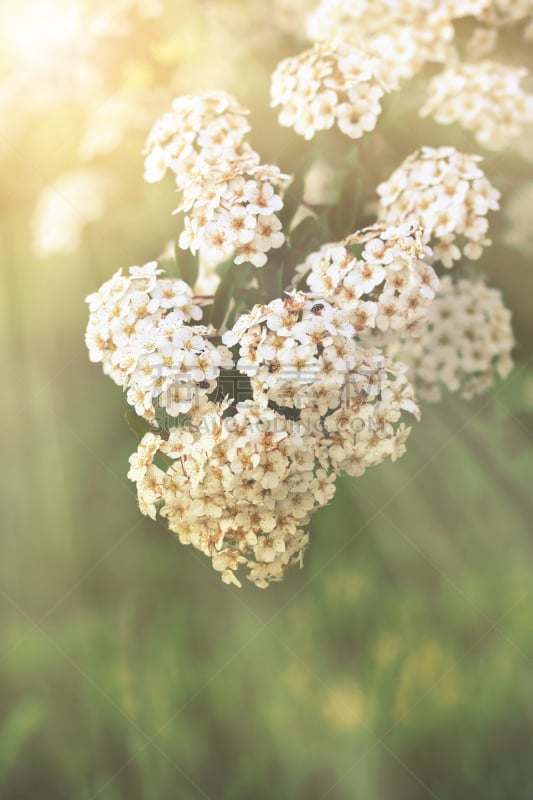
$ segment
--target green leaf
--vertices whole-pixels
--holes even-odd
[[[283,207],[278,215],[281,222],[284,228],[288,228],[290,223],[301,204],[303,198],[305,179],[304,173],[294,175],[293,180],[283,197]]]
[[[290,234],[290,246],[287,250],[284,261],[282,282],[283,286],[288,286],[292,281],[295,266],[301,264],[311,252],[319,249],[322,244],[331,238],[322,217],[316,216],[308,216],[303,219],[293,230]]]
[[[216,292],[211,310],[210,319],[211,324],[217,329],[221,328],[229,311],[230,301],[233,295],[233,290],[236,277],[236,271],[242,268],[240,265],[236,265],[229,261],[226,268],[222,269],[224,265],[220,265],[217,269],[222,275],[221,281]]]
[[[191,424],[191,419],[189,415],[180,412],[177,416],[170,416],[164,408],[157,408],[155,412],[158,428],[158,434],[165,438],[172,428],[181,427],[187,427]]]
[[[230,257],[216,266],[215,271],[221,278],[225,277],[228,271],[233,265],[233,259],[234,258]]]
[[[243,290],[250,282],[256,268],[251,263],[246,263],[241,265],[236,265],[237,267],[235,272],[234,285],[234,299],[241,296]]]
[[[244,290],[242,294],[242,301],[246,308],[251,309],[254,305],[262,303],[263,296],[259,288],[250,288]]]
[[[296,175],[305,174],[318,155],[318,150],[315,142],[307,143],[304,147],[299,136],[291,137],[290,145],[286,140],[281,150],[274,153],[274,159],[273,163],[279,164],[283,171],[289,174]]]
[[[159,258],[157,261],[158,267],[164,271],[165,275],[172,276],[176,274],[177,268],[176,260],[172,258],[166,257],[164,258]]]
[[[255,272],[255,268],[249,263],[238,265],[234,264],[231,258],[217,267],[217,271],[221,277],[221,281],[218,287],[210,311],[209,320],[216,329],[221,328],[225,320],[234,317],[238,306],[242,304],[244,297],[244,291]]]
[[[309,251],[315,244],[318,245],[324,241],[328,233],[324,226],[323,222],[316,216],[307,216],[290,232],[290,240],[291,248],[301,249]]]
[[[364,192],[364,187],[360,169],[349,169],[343,183],[339,200],[336,206],[332,207],[329,214],[329,224],[334,238],[339,240],[344,238],[354,232],[357,228],[357,222],[360,214]]]
[[[226,325],[229,329],[233,325],[236,318],[241,309],[245,308],[247,304],[245,292],[246,288],[251,281],[255,268],[250,264],[243,264],[236,270],[232,292],[232,303],[230,311],[226,319]]]
[[[359,165],[360,161],[360,147],[356,144],[350,149],[346,159],[346,163],[351,167],[355,167]]]
[[[138,439],[139,442],[146,433],[153,430],[150,424],[142,417],[137,414],[133,408],[129,407],[124,411],[124,417],[128,426]]]
[[[262,292],[262,302],[267,303],[274,299],[281,297],[283,292],[283,270],[282,265],[268,264],[258,271],[258,280],[260,288]]]
[[[190,287],[194,287],[197,281],[199,268],[198,254],[194,255],[188,250],[181,250],[176,246],[175,250],[178,270],[178,276],[187,283]]]

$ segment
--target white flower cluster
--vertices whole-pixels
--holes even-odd
[[[445,62],[449,51],[449,46],[454,37],[453,18],[476,13],[486,6],[487,0],[400,0],[322,0],[316,9],[307,19],[307,33],[314,42],[339,37],[351,45],[364,46],[367,51],[380,59],[388,74],[397,79],[412,77],[428,61]]]
[[[371,328],[380,332],[380,341],[384,340],[383,334],[388,332],[396,337],[416,328],[424,318],[439,286],[439,281],[431,265],[431,249],[422,242],[421,232],[405,224],[398,227],[376,225],[354,234],[344,241],[323,245],[319,251],[310,254],[304,263],[296,268],[297,276],[307,274],[306,281],[312,292],[317,293],[344,312],[358,333],[363,335]]]
[[[137,414],[151,421],[155,419],[156,403],[171,416],[175,417],[201,404],[202,398],[214,391],[221,368],[231,367],[233,363],[230,352],[222,345],[217,346],[209,339],[210,331],[204,326],[186,324],[202,317],[202,310],[194,303],[191,289],[185,282],[175,279],[160,279],[157,262],[151,262],[141,267],[131,267],[127,276],[120,270],[95,293],[87,297],[90,313],[86,334],[86,342],[91,362],[102,362],[103,371],[125,390],[127,402],[134,407]]]
[[[249,262],[258,268],[266,264],[268,250],[282,246],[285,240],[280,220],[275,213],[283,207],[282,199],[273,188],[282,185],[287,178],[277,167],[270,165],[245,167],[241,164],[235,164],[224,172],[220,172],[198,184],[195,200],[191,198],[178,210],[191,211],[184,218],[185,227],[179,238],[179,244],[182,249],[190,249],[194,254],[202,247],[207,257],[222,260],[229,250],[235,250],[234,264]]]
[[[322,41],[297,56],[287,58],[280,62],[273,73],[271,83],[271,106],[282,106],[278,119],[280,125],[292,128],[309,141],[318,131],[331,129],[336,124],[343,133],[352,138],[359,138],[375,128],[381,109],[380,101],[386,90],[392,88],[378,59],[364,51],[347,45],[340,41]]]
[[[479,166],[480,156],[463,154],[451,147],[424,147],[411,155],[392,173],[388,180],[380,184],[377,189],[380,199],[378,218],[385,223],[395,224],[399,221],[409,222],[421,228],[433,248],[434,257],[449,268],[463,255],[471,259],[479,259],[484,248],[492,243],[487,236],[488,226],[487,212],[499,208],[499,193],[490,183]]]
[[[259,305],[240,318],[231,330],[223,334],[223,342],[229,346],[239,345],[237,370],[249,377],[255,406],[261,408],[274,407],[283,413],[295,409],[298,419],[318,437],[316,455],[321,466],[361,476],[367,467],[379,463],[388,456],[395,458],[402,454],[407,433],[405,427],[395,428],[393,424],[399,421],[402,409],[416,415],[418,411],[403,365],[396,364],[385,358],[379,349],[361,345],[354,337],[355,331],[346,314],[323,299],[301,292],[295,292],[282,299],[273,300],[267,305]]]
[[[289,179],[274,165],[260,165],[260,157],[244,139],[250,129],[247,113],[234,98],[224,92],[209,91],[198,95],[187,95],[174,100],[171,110],[158,120],[149,135],[145,149],[145,179],[151,183],[162,179],[168,169],[174,173],[178,188],[182,193],[182,201],[177,210],[185,212],[184,228],[179,241],[180,247],[196,252],[202,246],[221,261],[229,251],[236,251],[235,263],[251,262],[257,268],[265,265],[269,249],[281,247],[285,239],[276,213],[284,204],[277,191]]]
[[[235,98],[223,91],[210,91],[199,94],[179,96],[172,103],[171,111],[164,113],[151,128],[145,147],[145,179],[149,182],[156,182],[163,179],[168,169],[174,174],[178,188],[183,190],[210,175],[211,171],[218,168],[226,169],[233,163],[250,158],[257,164],[256,154],[244,139],[251,129],[247,119],[249,112],[239,104]]]
[[[232,329],[223,335],[223,342],[230,346],[239,345],[238,370],[249,377],[255,400],[259,406],[265,406],[270,402],[285,408],[302,408],[317,407],[323,413],[339,405],[349,374],[356,370],[361,358],[353,337],[355,331],[343,313],[323,301],[315,302],[301,292],[282,299],[273,300],[267,306],[257,306],[248,314],[242,315]]]
[[[302,426],[269,409],[259,410],[252,402],[238,404],[236,415],[224,418],[224,407],[214,406],[192,425],[172,428],[167,442],[153,433],[146,434],[130,461],[129,478],[136,482],[141,511],[155,519],[158,510],[182,544],[191,544],[212,559],[213,567],[222,573],[222,581],[241,586],[235,572],[242,564],[247,566],[249,579],[262,589],[272,581],[281,580],[287,567],[302,560],[302,552],[309,539],[305,529],[313,511],[328,503],[335,491],[334,476],[315,464],[313,438]],[[156,466],[152,461],[158,453],[166,469]]]
[[[490,388],[494,383],[496,376],[506,378],[512,367],[511,353],[514,345],[510,311],[504,306],[500,291],[487,287],[482,281],[465,279],[454,280],[449,276],[442,279],[440,291],[430,309],[426,328],[418,339],[410,339],[390,348],[389,353],[409,366],[409,375],[421,398],[436,401],[441,400],[443,387],[468,399]]]
[[[356,476],[388,457],[395,459],[403,454],[409,430],[400,420],[403,410],[419,415],[405,371],[374,349],[363,349],[350,338],[352,330],[342,315],[326,303],[315,303],[302,293],[252,310],[224,335],[224,342],[240,344],[239,374],[249,375],[253,398],[243,402],[206,403],[190,412],[190,425],[171,428],[167,441],[155,433],[147,433],[130,459],[129,478],[136,482],[141,511],[155,519],[158,511],[184,544],[191,544],[209,557],[225,582],[240,585],[235,573],[242,564],[248,569],[248,578],[261,588],[282,578],[287,567],[300,562],[308,539],[306,528],[314,511],[328,503],[335,491],[335,479],[340,470]],[[279,389],[290,383],[298,389],[286,397]],[[314,384],[303,378],[305,365],[314,372]]]
[[[427,99],[420,112],[421,116],[431,116],[440,124],[458,123],[468,131],[472,131],[478,143],[487,149],[500,150],[521,135],[524,126],[533,122],[533,95],[525,92],[521,85],[522,80],[528,73],[528,69],[511,67],[489,60],[474,63],[464,63],[445,70],[430,80]]]

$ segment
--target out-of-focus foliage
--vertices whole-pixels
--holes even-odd
[[[145,16],[149,3],[119,3],[109,36],[102,21],[96,43],[63,47],[58,65],[44,66],[46,38],[36,45],[30,24],[43,31],[40,7],[4,1],[2,13],[18,22],[2,26],[1,254],[2,445],[2,559],[0,567],[0,797],[9,800],[197,800],[296,800],[426,800],[528,800],[533,794],[533,770],[530,757],[533,630],[531,625],[533,372],[531,368],[531,241],[523,191],[531,177],[531,163],[508,152],[491,157],[491,178],[503,194],[503,213],[481,265],[513,311],[517,366],[510,378],[485,397],[428,409],[403,459],[340,485],[335,506],[319,513],[312,527],[313,545],[303,571],[266,593],[223,586],[202,557],[180,546],[164,527],[138,516],[133,487],[124,477],[135,437],[122,422],[123,405],[113,386],[87,362],[83,342],[86,313],[82,298],[119,267],[151,259],[175,233],[173,187],[143,185],[141,148],[153,118],[175,94],[213,85],[231,90],[253,108],[254,146],[286,170],[302,148],[290,133],[276,131],[274,114],[265,108],[270,72],[280,58],[299,49],[304,27],[296,18],[280,31],[278,17],[262,2],[161,2],[162,15]],[[61,174],[89,166],[105,173],[113,186],[104,215],[84,229],[75,254],[38,259],[31,252],[31,228],[38,192]],[[365,159],[373,185],[412,150],[413,111],[390,103],[379,135],[395,141],[389,165],[378,136]],[[114,96],[134,98],[130,107],[143,110],[109,152],[90,131],[90,119],[103,114]],[[464,133],[420,121],[433,145],[448,143],[476,150]],[[112,4],[87,3],[87,20],[109,15]],[[76,4],[66,4],[59,18],[76,30]],[[342,146],[334,136],[323,143],[332,159]],[[57,40],[57,16],[49,35]]]

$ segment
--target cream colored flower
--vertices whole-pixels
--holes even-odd
[[[485,60],[474,63],[466,63],[446,69],[431,80],[426,101],[420,112],[422,116],[431,116],[440,124],[458,123],[467,130],[472,131],[478,143],[487,149],[500,150],[520,137],[524,127],[533,123],[533,95],[526,93],[520,85],[528,73],[527,69],[510,67],[493,61]]]
[[[419,226],[432,247],[435,258],[449,268],[463,254],[472,259],[479,259],[484,247],[489,246],[487,213],[498,209],[500,193],[490,183],[479,166],[482,157],[460,153],[452,147],[431,148],[424,147],[408,157],[389,179],[380,184],[377,189],[380,199],[377,217],[385,223],[394,224],[400,221]]]
[[[499,290],[489,288],[480,280],[462,279],[455,281],[450,277],[444,277],[441,283],[441,288],[429,312],[427,324],[419,337],[391,346],[389,350],[392,356],[406,363],[409,368],[409,374],[420,396],[429,400],[440,400],[444,389],[458,393],[467,399],[490,388],[498,377],[505,378],[512,368],[511,354],[514,344],[509,311],[505,307]]]
[[[312,139],[317,131],[327,130],[337,124],[340,130],[351,138],[359,138],[375,128],[381,109],[380,99],[394,84],[388,78],[378,59],[359,48],[349,46],[340,41],[320,41],[312,48],[295,57],[289,57],[278,64],[272,76],[271,85],[271,98],[273,107],[281,106],[278,118],[280,125],[294,128],[295,132],[307,139]]]

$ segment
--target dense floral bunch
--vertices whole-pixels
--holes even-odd
[[[146,433],[131,460],[130,479],[136,481],[141,511],[156,519],[156,508],[183,544],[191,544],[212,559],[213,567],[222,573],[223,581],[240,585],[235,573],[242,563],[248,567],[250,579],[263,588],[271,581],[281,579],[287,566],[300,561],[309,537],[305,529],[312,512],[329,501],[335,492],[334,476],[316,466],[312,451],[313,441],[300,425],[271,410],[258,410],[250,401],[239,404],[236,414],[228,420],[224,416],[224,406],[213,406],[191,427],[171,427],[168,441],[153,433]],[[158,467],[153,460],[158,456],[164,467]],[[304,435],[308,448],[303,450]]]
[[[180,195],[183,223],[178,250],[172,248],[158,261],[117,273],[88,299],[90,315],[86,338],[91,360],[101,362],[106,373],[125,390],[140,444],[130,459],[129,478],[136,483],[140,509],[154,520],[161,516],[179,539],[206,554],[225,582],[239,585],[240,569],[260,588],[281,579],[289,565],[301,564],[312,514],[332,499],[338,474],[360,476],[370,467],[403,455],[410,430],[404,418],[419,419],[418,398],[440,400],[444,387],[468,399],[510,373],[513,338],[509,315],[498,292],[470,274],[489,244],[489,213],[500,209],[500,195],[481,167],[482,155],[464,153],[452,146],[420,147],[387,176],[393,164],[378,122],[388,92],[431,60],[456,64],[435,77],[429,92],[439,91],[438,122],[459,120],[486,149],[506,143],[530,118],[530,101],[518,86],[523,72],[490,62],[460,63],[455,20],[468,15],[493,26],[490,10],[505,5],[487,0],[380,0],[322,1],[307,25],[314,47],[280,62],[272,74],[271,105],[280,107],[279,122],[307,140],[336,126],[332,194],[310,201],[305,195],[311,162],[295,157],[292,179],[276,165],[264,164],[249,143],[248,111],[224,91],[179,97],[152,128],[145,150],[146,179],[153,183],[171,171]],[[494,36],[479,27],[465,48],[471,53],[494,45]],[[467,93],[476,93],[476,124],[470,124]],[[352,140],[370,137],[373,149]],[[317,144],[314,165],[324,160]]]
[[[312,292],[318,293],[343,310],[359,335],[374,329],[381,333],[392,332],[394,336],[413,330],[419,321],[423,319],[439,285],[438,277],[430,264],[431,249],[422,242],[422,229],[415,230],[405,224],[399,227],[381,227],[377,225],[351,235],[346,241],[323,245],[319,251],[309,255],[304,263],[296,268],[297,275],[306,274],[306,281]],[[360,249],[358,256],[352,251],[356,248]]]
[[[514,344],[510,311],[504,306],[500,291],[489,288],[480,280],[459,279],[455,281],[447,275],[442,280],[440,289],[430,311],[425,329],[419,338],[407,340],[391,349],[395,357],[407,364],[419,396],[428,400],[441,400],[443,387],[468,399],[492,386],[496,377],[505,378],[512,368],[511,354]]]
[[[246,118],[247,112],[231,97],[223,92],[206,92],[201,95],[181,97],[174,101],[172,109],[156,122],[148,138],[145,150],[145,177],[150,183],[162,179],[168,169],[172,171],[184,199],[177,210],[185,212],[185,229],[180,237],[180,247],[196,253],[202,244],[215,257],[224,258],[228,252],[236,251],[235,263],[251,262],[256,268],[266,264],[268,250],[282,246],[285,237],[275,213],[282,208],[283,202],[276,190],[283,186],[287,178],[276,166],[260,164],[260,157],[244,139],[250,129]]]
[[[486,0],[471,0],[464,2],[449,0],[395,0],[323,0],[316,9],[307,19],[307,30],[309,37],[316,42],[339,37],[352,45],[362,45],[370,53],[376,56],[388,73],[396,78],[409,78],[419,71],[427,61],[444,62],[449,54],[449,46],[454,37],[453,18],[477,13],[486,6]]]
[[[308,541],[307,526],[314,511],[327,504],[334,495],[336,473],[341,470],[360,475],[366,467],[389,456],[395,458],[402,454],[408,429],[396,423],[404,406],[417,410],[404,374],[388,378],[388,363],[381,357],[369,354],[367,365],[375,379],[376,389],[372,400],[363,393],[357,393],[334,413],[324,418],[294,420],[273,409],[259,406],[253,399],[236,404],[233,415],[226,417],[227,404],[208,404],[191,415],[190,425],[171,428],[167,440],[154,433],[145,434],[136,453],[130,459],[130,479],[136,482],[141,511],[155,519],[157,510],[184,544],[191,544],[212,559],[214,568],[222,573],[222,580],[240,585],[235,573],[242,564],[248,569],[248,576],[259,588],[282,578],[287,567],[301,561],[303,550]],[[374,407],[379,415],[379,428],[372,424]],[[159,455],[160,467],[153,460]],[[380,389],[380,375],[385,379]]]
[[[525,92],[520,84],[528,73],[527,69],[509,67],[496,62],[486,60],[475,63],[466,63],[451,67],[434,77],[429,84],[427,101],[420,111],[422,116],[432,115],[439,124],[449,124],[457,122],[464,128],[472,132],[479,143],[487,149],[500,150],[519,137],[525,125],[533,122],[533,95]]]
[[[229,346],[239,345],[237,370],[249,377],[255,403],[260,407],[272,404],[281,409],[304,409],[304,415],[324,415],[333,410],[350,407],[354,386],[358,399],[364,391],[368,402],[374,401],[382,386],[376,383],[377,377],[385,374],[377,369],[376,351],[367,351],[354,340],[355,329],[349,321],[348,315],[321,299],[299,292],[274,301],[264,306],[257,306],[248,314],[242,315],[232,329],[223,335],[222,341]],[[416,407],[409,402],[405,409],[416,413]]]
[[[187,425],[170,425],[167,438],[148,431],[130,461],[129,477],[136,482],[141,511],[155,519],[158,510],[183,543],[191,544],[210,557],[226,582],[238,583],[235,572],[241,564],[248,566],[250,579],[260,586],[281,578],[287,565],[300,561],[308,536],[305,530],[313,511],[325,504],[333,497],[335,476],[342,471],[355,476],[388,457],[394,460],[403,454],[409,430],[400,420],[403,410],[418,417],[418,409],[404,369],[373,348],[363,348],[353,340],[354,329],[341,312],[300,292],[262,306],[257,306],[221,337],[228,346],[238,346],[236,374],[249,379],[250,400],[224,399],[217,402],[206,397],[215,388],[212,384],[199,394],[194,367],[187,370],[189,403],[180,405],[180,412],[188,411]],[[103,294],[117,296],[120,274],[89,301],[95,312]],[[141,368],[141,411],[152,409],[146,381],[151,371]],[[145,280],[156,271],[150,265],[135,271],[133,280]],[[181,341],[168,349],[177,364],[183,364]],[[155,348],[147,359],[143,349],[144,364],[159,365],[159,352]],[[102,344],[96,344],[93,360],[101,357]],[[162,398],[160,383],[152,393]],[[179,324],[179,331],[196,330]],[[183,313],[186,304],[175,306]]]
[[[148,137],[145,149],[145,178],[149,183],[161,180],[169,169],[174,174],[177,186],[182,190],[195,186],[197,180],[207,178],[213,169],[223,171],[232,165],[241,162],[246,165],[258,163],[257,156],[244,140],[251,129],[247,120],[248,112],[232,97],[224,92],[207,92],[200,95],[190,95],[177,98],[172,102],[172,109],[156,121]]]
[[[434,248],[434,257],[450,268],[463,255],[474,260],[481,257],[483,248],[492,243],[487,236],[488,226],[487,212],[499,208],[499,193],[490,183],[479,166],[480,156],[466,155],[450,147],[433,148],[424,146],[421,151],[411,154],[391,176],[376,188],[380,198],[378,217],[385,222],[406,221],[419,225]],[[461,241],[466,242],[460,248]]]
[[[351,138],[359,138],[375,128],[381,109],[380,99],[391,85],[379,60],[363,51],[337,41],[333,42],[319,42],[311,49],[281,62],[272,75],[271,90],[272,106],[282,106],[278,118],[280,125],[292,128],[306,139],[311,139],[317,131],[328,130],[336,124],[342,132]]]
[[[192,290],[183,280],[158,279],[163,270],[157,269],[157,262],[152,262],[142,267],[131,267],[126,277],[120,270],[95,293],[87,298],[90,314],[86,337],[90,360],[94,362],[102,362],[104,372],[127,391],[126,401],[135,408],[136,414],[148,420],[155,420],[155,404],[165,409],[170,416],[174,417],[193,408],[201,396],[213,390],[221,367],[232,366],[231,356],[225,347],[214,345],[209,338],[209,329],[204,326],[186,324],[201,318],[202,312],[199,306],[194,304]]]
[[[491,52],[497,44],[497,34],[494,28],[477,28],[470,40],[462,45],[457,37],[456,21],[464,17],[473,17],[486,24],[497,27],[512,22],[529,20],[526,36],[533,36],[533,12],[530,1],[507,3],[500,0],[373,0],[323,0],[307,19],[307,34],[316,43],[314,58],[317,62],[316,47],[326,52],[336,49],[334,41],[341,39],[352,53],[364,47],[363,65],[371,58],[376,59],[381,83],[387,75],[387,88],[393,88],[399,81],[419,74],[428,62],[453,64],[430,79],[425,103],[419,111],[422,116],[432,115],[439,124],[458,123],[475,134],[477,141],[485,148],[499,150],[518,138],[527,124],[533,121],[533,96],[525,92],[520,83],[527,74],[526,69],[509,67],[494,61],[459,63],[462,53],[475,59]],[[325,114],[319,111],[321,104],[316,98],[321,73],[311,69],[311,50],[281,63],[273,77],[273,98],[276,103],[285,103],[279,123],[294,126],[297,131],[311,139],[315,132],[333,125],[335,103],[329,103],[324,92]],[[355,125],[349,135],[362,135],[363,130],[373,130],[381,108],[376,99],[372,115],[365,116],[370,127],[365,128]],[[279,72],[287,79],[280,85]],[[299,87],[295,92],[295,77]]]

